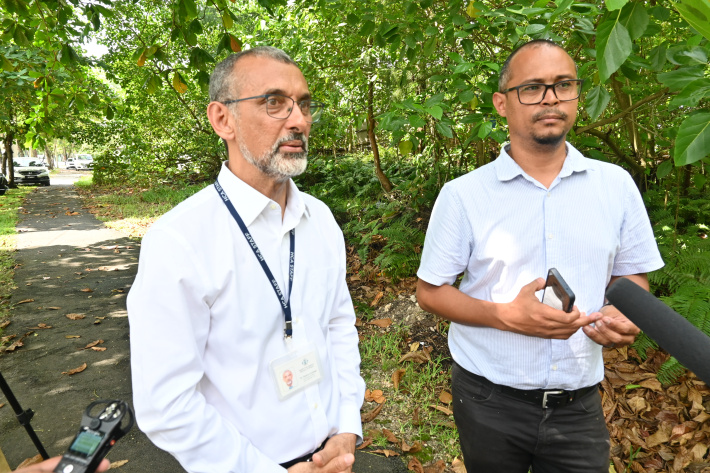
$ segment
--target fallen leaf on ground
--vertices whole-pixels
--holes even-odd
[[[81,338],[81,336],[79,335],[66,335],[65,337],[66,339],[70,339]]]
[[[101,339],[98,340],[96,340],[88,344],[84,347],[84,349],[88,349],[96,346],[105,342]]]
[[[5,403],[0,403],[0,408],[3,408],[5,405]]]
[[[397,369],[392,375],[392,379],[395,391],[399,389],[399,385],[407,370],[403,369]]]
[[[31,458],[28,458],[18,465],[17,469],[36,464],[42,462],[43,460],[42,456],[39,454]]]
[[[34,299],[27,299],[20,301],[15,304],[16,305],[22,304],[25,303],[34,302]]]
[[[87,368],[87,364],[85,363],[82,364],[82,365],[78,367],[73,369],[66,372],[62,372],[62,374],[71,375],[73,375],[79,373],[83,371]]]
[[[78,320],[86,318],[84,314],[74,313],[65,314],[67,315],[65,316],[71,320]]]
[[[356,450],[361,450],[365,448],[373,443],[373,439],[370,437],[366,437],[365,439],[364,437],[362,444],[356,447]],[[3,406],[1,405],[0,405],[1,408]]]
[[[403,440],[401,447],[402,451],[405,453],[417,453],[421,451],[422,449],[422,445],[420,441],[415,441],[413,445],[409,445],[404,441]]]
[[[53,328],[53,327],[44,323],[39,323],[36,327],[32,327],[32,329],[49,329]]]
[[[375,419],[382,409],[384,405],[385,404],[379,404],[377,407],[370,411],[365,413],[361,413],[361,419],[362,423],[365,423],[370,422]]]
[[[80,215],[79,212],[75,212],[75,211],[73,212],[67,211],[65,214],[69,216],[75,216]]]
[[[128,463],[129,460],[122,460],[118,461],[112,461],[110,465],[109,469],[115,469],[119,468]]]
[[[10,325],[11,321],[9,320],[2,320],[4,321],[0,322],[0,329],[3,329]]]
[[[424,473],[424,470],[422,465],[420,461],[415,457],[414,457],[409,460],[407,467],[408,471],[412,471],[416,473]]]
[[[381,300],[384,295],[384,292],[380,291],[378,293],[370,304],[371,307],[375,307],[380,300]]]
[[[394,433],[389,430],[383,427],[382,432],[383,436],[391,443],[397,444],[401,441],[394,435]]]
[[[382,319],[378,319],[368,322],[368,324],[375,325],[381,328],[386,328],[393,324],[391,323],[393,322],[391,318],[384,318]]]
[[[467,473],[466,470],[465,466],[462,460],[461,461],[458,457],[453,460],[453,461],[451,465],[454,473]]]
[[[439,460],[435,462],[428,465],[424,468],[424,473],[442,473],[446,470],[446,465],[444,461],[443,460]]]
[[[450,404],[453,400],[452,394],[446,391],[442,391],[439,396],[439,400],[442,402],[446,404]]]
[[[372,453],[377,453],[384,454],[386,458],[387,457],[394,456],[399,456],[399,453],[396,452],[392,450],[386,449],[380,449],[372,451]]]
[[[429,407],[433,408],[440,411],[448,416],[453,415],[453,411],[444,407],[436,405],[430,405]]]
[[[399,363],[406,361],[412,361],[420,364],[425,363],[431,360],[429,354],[421,351],[415,352],[409,352],[400,358]]]
[[[46,309],[51,310],[59,310],[62,308],[60,307],[52,306],[54,307],[46,307]]]
[[[89,288],[84,288],[79,290],[82,292],[88,293],[93,292],[93,290]]]
[[[102,352],[107,350],[107,348],[105,347],[92,347],[91,350],[96,351]]]

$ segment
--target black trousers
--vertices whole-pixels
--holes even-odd
[[[527,473],[531,467],[533,473],[607,473],[609,469],[609,435],[605,422],[598,390],[593,390],[563,407],[545,409],[502,393],[493,385],[474,379],[470,373],[455,363],[452,370],[453,409],[467,473]]]

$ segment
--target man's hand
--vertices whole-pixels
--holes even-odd
[[[57,456],[44,461],[40,463],[16,470],[14,473],[52,473],[60,461],[61,457]],[[103,459],[97,468],[96,472],[104,472],[108,470],[110,465],[108,460]]]
[[[538,278],[522,288],[514,300],[507,304],[500,304],[498,317],[502,325],[501,329],[521,334],[543,338],[554,339],[567,339],[583,327],[595,321],[586,316],[575,306],[570,313],[554,309],[540,302],[534,293],[545,288],[545,282],[544,278]]]
[[[354,462],[354,454],[357,436],[355,434],[345,433],[336,435],[328,440],[323,450],[313,455],[313,461],[309,462],[299,463],[288,469],[288,473],[352,473],[351,468]]]
[[[634,342],[636,336],[641,330],[612,305],[603,306],[600,311],[590,314],[589,318],[593,320],[595,324],[594,326],[588,325],[583,328],[586,335],[597,343],[606,347],[621,347],[626,346]]]

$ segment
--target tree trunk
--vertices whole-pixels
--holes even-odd
[[[368,136],[372,150],[376,174],[383,189],[388,193],[392,191],[393,187],[392,183],[384,173],[381,166],[379,151],[375,133],[374,109],[373,105],[374,99],[374,83],[370,80],[368,88],[367,125],[368,123]]]

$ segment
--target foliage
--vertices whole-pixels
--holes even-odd
[[[4,196],[0,197],[0,322],[7,314],[10,292],[14,284],[13,279],[15,263],[13,255],[15,248],[15,243],[16,225],[19,220],[19,210],[26,195],[34,189],[31,187],[24,187],[17,189],[9,189]],[[0,334],[2,330],[0,327]]]
[[[673,309],[710,337],[710,242],[708,238],[710,218],[710,194],[704,184],[689,189],[688,195],[680,195],[680,187],[669,186],[665,188],[658,188],[646,193],[645,198],[665,266],[649,275],[649,280],[657,296]],[[671,358],[659,368],[658,377],[665,385],[672,383],[686,371],[675,358]],[[646,349],[656,347],[655,343],[643,334],[635,343],[635,347],[641,356],[645,357]]]

